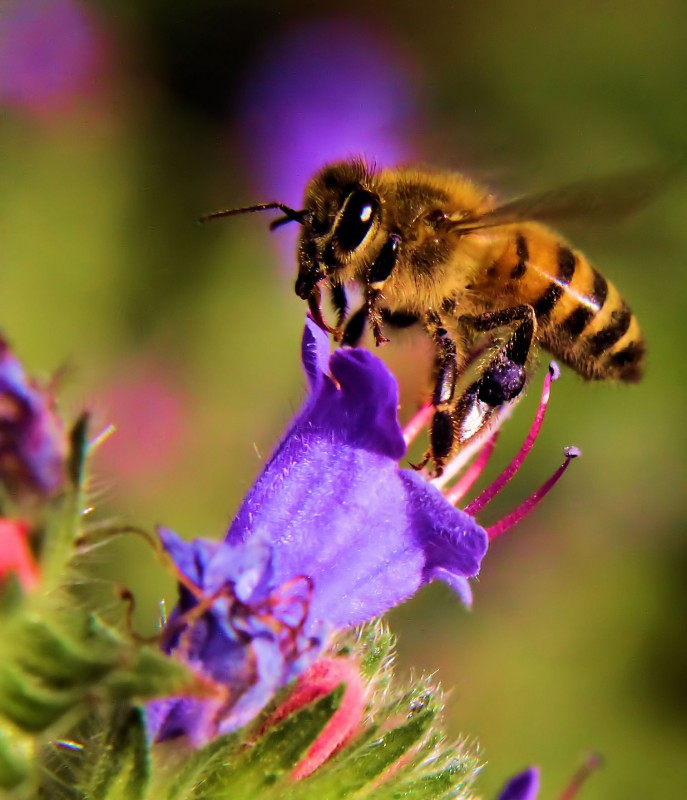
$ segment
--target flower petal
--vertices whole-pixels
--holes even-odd
[[[327,333],[320,328],[309,316],[306,320],[302,341],[301,350],[302,364],[308,380],[311,393],[315,392],[323,381],[328,376],[329,352],[329,339]]]
[[[0,583],[9,574],[15,574],[19,583],[26,592],[32,589],[37,585],[40,578],[40,573],[27,540],[28,530],[26,524],[10,519],[0,519]]]
[[[213,543],[200,539],[188,543],[171,530],[163,527],[158,527],[157,532],[164,549],[171,558],[179,572],[199,587],[201,583],[202,570],[214,551],[219,547],[219,543]]]
[[[56,413],[54,399],[49,391],[41,389],[27,377],[20,363],[12,353],[6,341],[0,337],[0,478],[16,495],[31,494],[51,495],[61,490],[66,478],[65,466],[67,451],[67,439],[62,422]]]
[[[365,350],[341,349],[330,358],[328,338],[309,319],[304,335],[304,364],[313,392],[241,507],[228,532],[227,541],[232,544],[257,537],[272,542],[274,581],[278,586],[304,575],[314,585],[306,633],[319,621],[344,629],[380,615],[412,595],[422,584],[439,577],[458,590],[462,599],[470,596],[464,579],[476,575],[487,546],[486,533],[472,518],[451,506],[433,486],[416,473],[398,469],[397,460],[406,450],[397,417],[398,389],[395,379],[381,361]],[[327,362],[331,365],[333,379],[323,372]]]
[[[540,779],[538,769],[533,767],[526,770],[512,778],[508,781],[498,796],[497,800],[536,800],[539,790]]]
[[[479,572],[481,562],[487,550],[488,542],[487,534],[474,518],[449,504],[440,492],[417,473],[409,470],[402,470],[400,476],[408,492],[413,515],[413,526],[422,540],[425,557],[426,580],[431,579],[433,571],[440,568],[460,577],[475,577]]]
[[[367,691],[356,661],[350,658],[321,658],[299,676],[291,693],[271,715],[264,725],[263,732],[303,707],[325,696],[344,683],[345,688],[341,703],[308,750],[306,754],[292,771],[292,778],[298,780],[308,776],[318,768],[353,736],[363,720]]]

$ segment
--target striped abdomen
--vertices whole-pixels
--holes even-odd
[[[495,266],[502,288],[507,295],[534,307],[538,323],[537,338],[545,348],[584,377],[590,379],[617,379],[633,382],[641,379],[645,347],[636,317],[613,284],[591,266],[583,254],[570,248],[552,231],[533,223],[520,226]]]

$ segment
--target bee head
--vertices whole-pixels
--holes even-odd
[[[382,207],[379,195],[375,189],[376,177],[361,159],[352,159],[327,166],[314,176],[306,187],[304,209],[298,210],[279,202],[262,203],[257,205],[213,212],[200,218],[201,222],[236,215],[278,209],[284,214],[270,224],[270,230],[295,221],[302,226],[298,247],[298,273],[295,289],[300,298],[309,299],[319,284],[338,272],[340,282],[354,277],[356,267],[371,261],[367,257],[381,225]]]
[[[357,159],[327,166],[313,177],[306,189],[304,207],[310,218],[304,222],[299,241],[298,250],[299,269],[295,289],[298,296],[306,300],[320,282],[338,273],[341,282],[353,276],[349,272],[364,260],[380,226],[382,213],[380,198],[374,188],[374,178],[364,163]]]

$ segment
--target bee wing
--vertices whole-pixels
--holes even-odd
[[[642,207],[665,186],[675,170],[675,168],[649,168],[593,180],[577,182],[557,189],[521,197],[482,214],[449,222],[451,231],[464,232],[525,221],[556,221],[568,219],[584,219],[603,222],[622,218]]]

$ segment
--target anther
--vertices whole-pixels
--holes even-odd
[[[575,447],[568,447],[564,449],[565,461],[535,492],[513,511],[504,518],[486,529],[490,542],[494,539],[513,526],[532,511],[549,492],[562,476],[567,469],[571,461],[581,455],[581,451]]]

